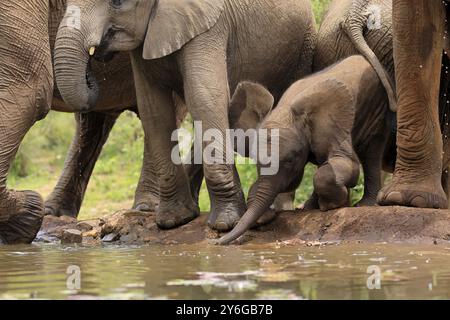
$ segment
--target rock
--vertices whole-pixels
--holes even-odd
[[[404,207],[363,207],[361,208],[345,208],[328,212],[314,211],[290,211],[278,213],[275,220],[264,226],[249,231],[238,242],[245,244],[256,244],[279,243],[288,245],[313,246],[352,242],[375,242],[418,243],[429,244],[435,242],[439,245],[448,244],[450,239],[450,210],[408,208]],[[123,210],[98,220],[98,224],[90,230],[82,233],[84,240],[100,239],[104,242],[112,242],[120,240],[121,244],[188,244],[207,243],[209,239],[215,239],[223,235],[215,231],[211,231],[207,225],[207,214],[203,215],[186,225],[180,228],[172,230],[160,230],[155,224],[155,214]],[[39,235],[54,236],[61,240],[63,231],[78,228],[90,228],[84,223],[75,223],[64,224],[60,221],[53,218],[45,224]]]
[[[65,230],[62,234],[61,241],[62,244],[77,244],[82,243],[83,240],[82,233],[81,231],[74,229],[67,229],[69,230]]]
[[[133,243],[137,241],[138,239],[138,235],[135,233],[131,233],[124,235],[120,237],[120,241],[126,243]]]
[[[82,233],[83,238],[91,238],[95,239],[99,238],[101,230],[97,228],[95,229],[91,229],[93,230],[87,231]]]
[[[98,220],[84,220],[86,221],[82,221],[77,224],[77,229],[83,232],[91,231],[93,229],[100,226],[100,221]]]
[[[57,236],[46,234],[45,232],[41,231],[39,231],[34,241],[34,242],[39,243],[37,242],[44,243],[54,243],[58,241],[59,240]]]
[[[117,240],[118,240],[119,236],[120,235],[115,233],[111,233],[107,235],[102,238],[102,241],[105,242],[113,242]]]

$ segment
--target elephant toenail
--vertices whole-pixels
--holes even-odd
[[[166,229],[170,229],[175,227],[176,225],[174,220],[168,220],[161,222],[161,226]]]
[[[386,199],[389,203],[396,204],[400,205],[403,201],[403,198],[401,193],[396,191],[394,191],[390,193],[386,196]]]
[[[146,212],[150,212],[151,211],[150,206],[144,203],[137,205],[135,209],[138,211]]]
[[[45,215],[48,216],[53,216],[55,215],[55,211],[53,209],[49,207],[45,207],[44,212]]]
[[[415,196],[411,201],[411,206],[421,208],[425,208],[427,207],[427,203],[425,198],[421,196]]]
[[[225,232],[230,230],[229,225],[224,222],[218,222],[219,223],[216,223],[215,228],[218,232],[219,231]]]

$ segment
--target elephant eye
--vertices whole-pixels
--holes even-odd
[[[111,5],[114,7],[118,8],[119,7],[123,5],[121,4],[123,4],[125,0],[109,0],[111,1]]]

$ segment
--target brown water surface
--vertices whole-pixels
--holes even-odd
[[[43,245],[0,247],[0,299],[24,298],[81,299],[89,298],[96,299],[404,299],[409,298],[450,299],[450,245],[426,246],[379,244],[337,245],[318,247],[304,247],[276,245],[220,247],[203,245],[193,246],[107,246],[103,247]],[[73,288],[77,281],[66,272],[80,271],[80,291]],[[381,274],[380,289],[368,289],[376,286],[377,272]]]

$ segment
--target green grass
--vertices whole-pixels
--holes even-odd
[[[111,134],[98,161],[92,176],[81,211],[80,218],[85,219],[100,216],[121,209],[130,207],[133,201],[135,189],[139,178],[143,152],[143,132],[140,122],[134,114],[127,112],[120,117]],[[8,183],[11,188],[36,190],[46,197],[53,189],[62,170],[66,153],[68,149],[74,133],[74,122],[73,115],[61,113],[51,112],[46,119],[36,124],[25,137],[9,175]],[[303,203],[312,192],[312,178],[315,168],[311,165],[307,166],[302,185],[296,193],[296,205]],[[254,165],[237,165],[244,191],[247,193],[250,187],[256,178],[256,169]],[[313,5],[318,24],[330,0],[314,0]],[[205,186],[203,186],[200,198],[200,206],[203,211],[209,211],[209,199]],[[360,184],[354,191],[351,197],[355,200],[361,196],[362,188]]]

